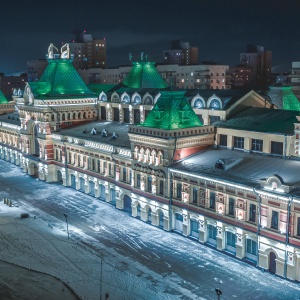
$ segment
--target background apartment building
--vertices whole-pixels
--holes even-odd
[[[190,42],[185,42],[181,40],[175,40],[171,42],[171,49],[169,50],[165,50],[164,53],[164,63],[168,64],[189,65],[197,65],[198,63],[198,48],[196,47],[191,47],[189,43]]]
[[[157,65],[156,68],[158,72],[168,83],[171,87],[182,89],[230,89],[229,65],[178,65],[176,64],[172,65],[165,64],[161,65]],[[86,83],[117,84],[121,82],[128,74],[132,67],[133,66],[122,66],[122,67],[110,69],[103,69],[97,68],[86,70],[79,70],[79,73]]]
[[[271,78],[272,56],[272,51],[265,51],[263,46],[251,44],[247,46],[246,52],[240,54],[240,65],[242,66],[251,67],[253,72],[253,88],[266,88],[271,82]]]
[[[74,67],[78,70],[92,68],[106,68],[106,42],[105,38],[103,39],[99,39],[93,38],[92,34],[88,34],[85,30],[83,33],[78,34],[74,40],[70,44],[70,50],[74,57],[73,63]]]
[[[13,90],[24,90],[26,82],[27,82],[27,74],[25,73],[23,73],[19,75],[4,75],[4,73],[0,73],[0,89],[5,96],[10,100],[13,93]]]

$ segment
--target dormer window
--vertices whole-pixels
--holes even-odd
[[[289,186],[285,184],[282,178],[276,174],[273,175],[266,179],[262,179],[261,182],[261,183],[264,188],[264,189],[272,191],[278,193],[288,193],[293,187],[294,186]]]
[[[210,108],[212,109],[219,110],[221,107],[219,100],[215,99],[213,99],[210,104]]]

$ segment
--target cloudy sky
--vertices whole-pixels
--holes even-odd
[[[26,60],[44,58],[49,44],[52,42],[58,46],[63,42],[71,42],[75,31],[85,30],[96,38],[106,38],[108,66],[117,66],[123,64],[128,64],[128,56],[129,52],[133,53],[133,58],[138,57],[140,52],[145,52],[150,60],[161,61],[163,57],[162,52],[170,47],[170,40],[181,39],[199,48],[199,61],[211,59],[221,64],[236,65],[239,61],[239,53],[244,52],[247,44],[258,44],[273,52],[273,64],[274,70],[290,70],[292,61],[300,61],[300,20],[299,16],[300,0],[201,0],[154,0],[150,1],[136,0],[75,0],[69,1],[19,0],[1,1],[0,14],[0,71],[6,74],[26,70]]]

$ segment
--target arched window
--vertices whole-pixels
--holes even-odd
[[[137,160],[138,160],[138,156],[139,148],[137,147],[135,147],[134,152],[134,159]]]
[[[99,100],[103,102],[107,102],[107,98],[106,94],[102,92],[99,97]]]
[[[150,155],[150,151],[148,148],[145,152],[144,158],[144,162],[148,162],[149,160]]]
[[[156,159],[155,165],[161,165],[163,160],[163,155],[161,151],[159,151]]]
[[[140,151],[138,160],[141,161],[143,160],[144,154],[144,148],[141,148]]]
[[[130,103],[130,99],[128,94],[124,94],[122,97],[121,103],[122,102],[124,104],[129,104]]]
[[[141,97],[140,96],[136,94],[135,96],[134,94],[133,100],[133,104],[136,105],[141,103]]]
[[[193,107],[196,108],[201,109],[199,108],[204,108],[205,106],[203,99],[199,98],[198,98],[194,100],[194,104]]]
[[[119,98],[118,94],[114,93],[111,98],[111,102],[118,103],[119,102]]]
[[[221,104],[219,100],[217,99],[212,99],[210,102],[210,108],[213,109],[217,110],[221,109]]]
[[[153,103],[153,99],[152,101],[151,95],[150,97],[149,95],[145,97],[144,100],[144,104],[147,105],[152,105]]]
[[[155,163],[156,159],[156,157],[157,155],[155,150],[152,150],[149,163],[151,164]]]

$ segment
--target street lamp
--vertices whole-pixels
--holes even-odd
[[[68,216],[65,212],[64,215],[64,216],[66,220],[67,228],[68,239],[69,239],[69,235],[68,224],[68,218],[67,220]]]
[[[222,295],[222,291],[218,288],[216,288],[215,291],[218,297],[218,300],[220,300],[220,295]]]

